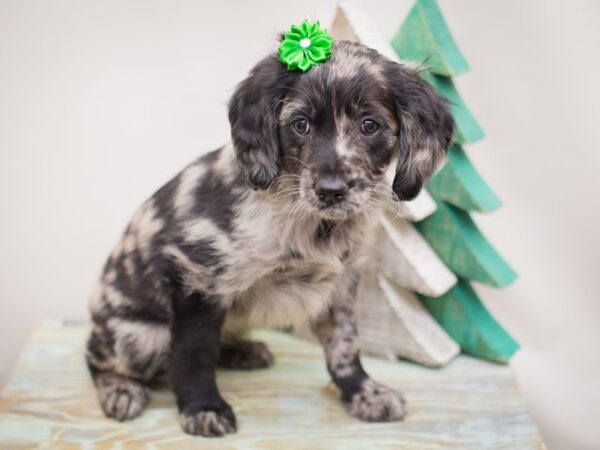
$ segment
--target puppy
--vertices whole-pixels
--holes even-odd
[[[175,392],[182,429],[189,434],[219,436],[236,431],[236,418],[229,404],[222,398],[215,381],[215,367],[253,369],[270,366],[274,358],[264,344],[244,339],[252,327],[288,327],[307,320],[324,348],[327,368],[350,414],[365,421],[400,420],[405,412],[401,394],[372,380],[361,367],[353,307],[358,280],[380,204],[393,194],[399,200],[413,199],[446,154],[455,128],[445,101],[411,69],[391,61],[370,48],[351,42],[335,42],[331,59],[305,73],[287,70],[274,53],[258,63],[236,90],[228,104],[233,142],[194,161],[141,206],[108,260],[91,300],[92,328],[87,347],[87,360],[104,414],[121,421],[137,417],[150,402],[148,383],[164,375]],[[384,174],[393,157],[398,161],[391,191],[384,181]]]

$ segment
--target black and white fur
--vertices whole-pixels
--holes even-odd
[[[150,401],[148,382],[165,376],[175,392],[184,432],[216,437],[237,430],[235,415],[218,390],[215,380],[216,366],[247,369],[268,367],[274,359],[264,344],[247,340],[244,335],[253,327],[286,327],[309,320],[325,351],[327,367],[350,414],[366,421],[400,420],[405,413],[402,395],[373,381],[361,367],[353,307],[360,269],[383,195],[405,200],[413,199],[447,152],[454,126],[445,102],[413,70],[388,60],[362,44],[335,42],[331,59],[305,73],[290,72],[272,55],[259,62],[234,93],[228,106],[233,142],[194,161],[140,207],[108,260],[91,301],[93,325],[86,358],[97,387],[100,404],[106,415],[122,421],[139,416]],[[397,158],[397,173],[391,190],[382,179],[393,157]]]

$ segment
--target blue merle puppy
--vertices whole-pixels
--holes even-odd
[[[219,436],[236,431],[236,416],[217,388],[214,368],[255,369],[270,366],[274,360],[266,345],[245,338],[252,327],[289,327],[307,320],[324,348],[328,370],[350,414],[365,421],[401,420],[406,411],[401,394],[372,380],[361,366],[353,307],[359,275],[381,203],[393,194],[399,200],[413,199],[446,154],[455,127],[444,100],[413,71],[360,44],[342,41],[334,43],[332,58],[304,73],[288,71],[275,54],[263,59],[238,86],[229,103],[232,142],[192,162],[140,207],[107,261],[91,302],[93,324],[87,348],[87,360],[104,414],[121,421],[139,416],[150,401],[148,383],[164,376],[175,392],[183,431],[194,435]],[[392,189],[384,183],[384,173],[394,157],[398,161]]]

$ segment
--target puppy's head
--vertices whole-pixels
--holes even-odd
[[[297,197],[303,209],[329,219],[342,218],[364,211],[381,190],[384,173],[394,156],[398,159],[392,189],[399,200],[409,200],[415,197],[446,154],[454,129],[454,124],[444,99],[440,96],[412,70],[389,60],[373,50],[359,44],[342,41],[334,43],[332,58],[305,73],[288,71],[274,54],[261,61],[238,87],[229,103],[229,116],[238,164],[255,190],[272,187],[276,192],[279,186],[294,186],[288,192]]]

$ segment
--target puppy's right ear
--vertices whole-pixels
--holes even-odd
[[[279,174],[279,145],[277,120],[280,104],[286,94],[288,87],[296,80],[297,74],[287,70],[283,64],[278,61],[278,55],[274,54],[260,61],[252,70],[247,78],[239,84],[229,102],[229,117],[233,142],[238,163],[240,168],[246,175],[251,185],[256,189],[267,189]]]
[[[425,81],[419,76],[418,72],[391,61],[387,66],[387,76],[394,96],[399,127],[398,150],[398,159],[395,176],[392,186],[394,192],[399,200],[409,201],[415,198],[419,193],[422,187],[430,178],[446,156],[454,134],[455,124],[449,109],[447,100],[439,94]]]

